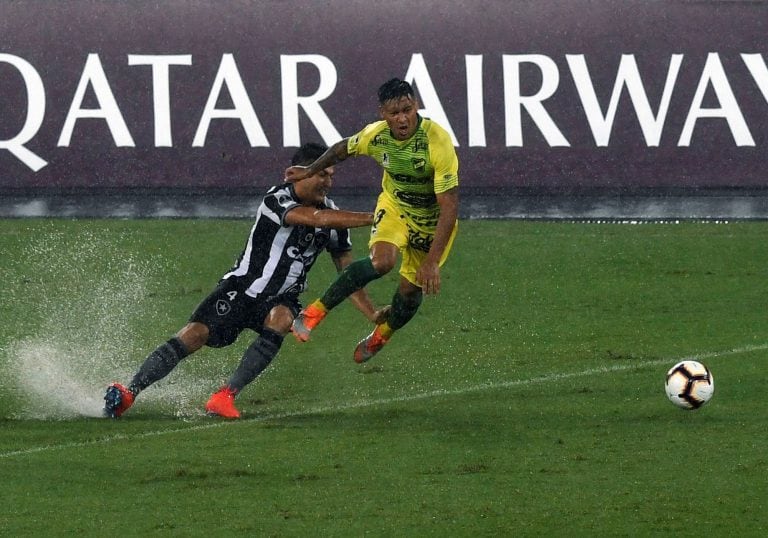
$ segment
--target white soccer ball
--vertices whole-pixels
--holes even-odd
[[[675,365],[666,373],[665,389],[669,400],[678,407],[689,410],[697,409],[707,403],[712,397],[714,393],[714,380],[711,372],[706,366],[699,362],[691,360],[686,360]]]

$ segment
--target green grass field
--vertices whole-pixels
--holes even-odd
[[[768,222],[621,225],[514,221],[464,221],[444,275],[442,295],[426,299],[417,317],[372,362],[360,367],[350,359],[354,344],[369,331],[365,320],[347,304],[334,311],[307,345],[288,340],[270,369],[238,398],[244,419],[229,423],[205,417],[201,409],[209,394],[226,379],[253,336],[247,333],[231,348],[201,351],[139,397],[134,407],[119,421],[98,418],[103,390],[110,381],[128,381],[146,354],[176,331],[238,255],[252,223],[238,220],[0,220],[0,535],[291,536],[765,536],[768,531],[768,466],[765,374],[768,349]],[[712,368],[717,386],[713,401],[696,412],[673,408],[662,391],[665,371],[682,358],[697,358]],[[321,293],[334,275],[327,256],[313,271],[305,301]],[[397,278],[389,275],[370,287],[379,303],[388,302]],[[358,254],[365,254],[365,230],[354,235]]]

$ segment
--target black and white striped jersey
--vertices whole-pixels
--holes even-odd
[[[245,293],[252,297],[269,297],[287,293],[299,294],[306,288],[306,274],[324,249],[333,254],[348,251],[352,248],[348,229],[333,229],[286,225],[285,220],[286,213],[300,205],[293,183],[273,187],[268,191],[258,209],[257,216],[244,249],[234,266],[223,278],[238,277],[250,281]],[[327,197],[318,209],[338,209],[334,202]]]

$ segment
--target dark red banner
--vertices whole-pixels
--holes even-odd
[[[459,154],[462,186],[470,188],[527,187],[539,190],[757,188],[768,186],[768,40],[766,36],[767,2],[621,1],[570,0],[447,2],[439,0],[403,1],[120,1],[0,1],[0,191],[45,188],[197,188],[232,189],[270,185],[278,181],[294,148],[307,140],[334,142],[377,118],[376,88],[394,75],[413,82],[426,114],[451,131]],[[376,188],[380,173],[370,164],[346,163],[337,175],[338,186]]]

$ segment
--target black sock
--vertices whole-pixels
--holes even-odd
[[[129,390],[136,395],[150,385],[163,378],[171,372],[182,359],[189,355],[189,352],[185,346],[178,337],[173,337],[153,351],[145,360],[129,385]]]
[[[416,293],[408,296],[404,296],[397,292],[393,296],[391,311],[388,320],[388,324],[392,330],[398,330],[411,320],[416,313],[422,301],[423,296],[421,292]]]
[[[237,368],[228,382],[228,387],[236,392],[240,392],[244,387],[250,383],[262,372],[266,369],[278,352],[283,342],[283,335],[266,328],[261,331],[260,336],[247,348]]]

